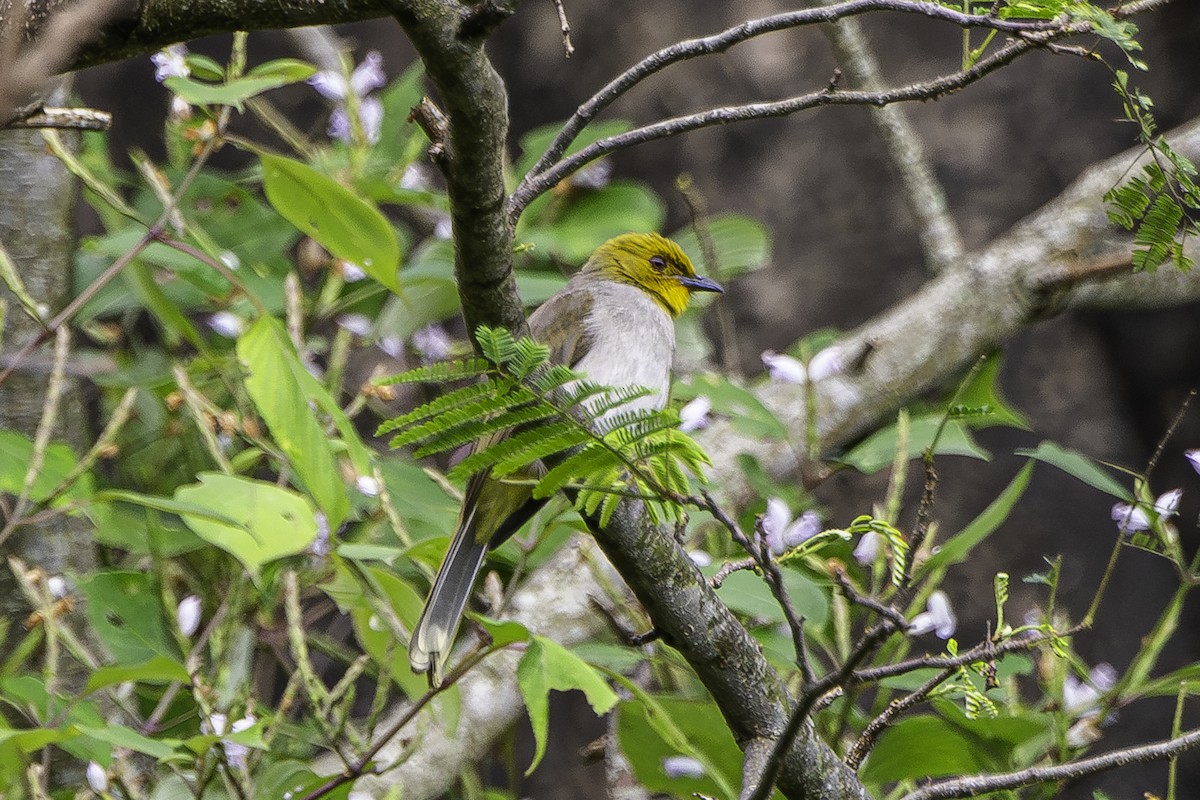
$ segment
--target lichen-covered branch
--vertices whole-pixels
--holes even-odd
[[[395,0],[392,11],[418,51],[428,75],[437,87],[449,127],[445,157],[441,162],[449,193],[455,245],[455,269],[465,322],[472,333],[481,325],[500,326],[519,334],[527,329],[512,269],[513,230],[506,216],[503,170],[508,122],[507,96],[503,82],[486,56],[483,37],[471,34],[472,7],[449,0]]]

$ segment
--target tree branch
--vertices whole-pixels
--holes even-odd
[[[450,198],[455,247],[455,272],[466,326],[473,336],[479,325],[501,326],[517,334],[528,331],[512,268],[513,230],[505,215],[504,156],[507,146],[507,97],[503,81],[495,71],[483,50],[483,41],[461,27],[470,8],[452,0],[394,0],[392,11],[414,44],[432,81],[437,86],[448,121],[447,148],[442,165]]]
[[[1133,747],[1053,766],[1034,767],[1003,774],[973,776],[944,781],[927,786],[905,795],[901,800],[933,800],[944,798],[978,797],[989,793],[1041,783],[1073,779],[1127,765],[1172,757],[1200,745],[1200,729],[1194,729],[1178,737],[1148,745]]]

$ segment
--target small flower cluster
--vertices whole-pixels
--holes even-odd
[[[1153,504],[1148,506],[1144,504],[1119,502],[1112,505],[1111,516],[1121,534],[1128,535],[1151,529],[1155,521],[1166,522],[1177,514],[1183,491],[1180,487],[1159,495]],[[1200,449],[1191,449],[1183,453],[1195,471],[1200,475]]]
[[[378,143],[381,135],[384,110],[380,98],[370,93],[386,85],[386,77],[382,69],[382,56],[378,51],[368,52],[364,61],[355,68],[348,79],[340,72],[332,70],[320,70],[308,81],[319,94],[334,102],[334,109],[330,117],[327,133],[330,138],[349,143],[353,139],[352,108],[357,111],[357,120],[363,135],[370,144]]]

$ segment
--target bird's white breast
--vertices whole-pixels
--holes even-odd
[[[585,321],[590,339],[588,352],[574,367],[592,382],[615,387],[642,386],[652,389],[655,393],[637,400],[614,411],[644,408],[658,409],[665,406],[669,390],[669,379],[675,344],[673,323],[669,315],[640,288],[624,284],[603,282],[594,285],[595,300]]]

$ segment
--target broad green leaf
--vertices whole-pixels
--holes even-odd
[[[717,591],[718,596],[733,610],[750,618],[757,624],[783,624],[786,619],[780,606],[763,576],[746,570],[735,572],[728,576]],[[827,620],[829,611],[827,593],[800,572],[791,568],[784,568],[782,572],[791,602],[797,613],[803,616],[813,628],[821,628]],[[707,575],[715,573],[719,567],[713,566],[701,571]]]
[[[345,485],[329,438],[310,407],[309,401],[324,397],[329,396],[300,362],[281,324],[273,318],[264,317],[256,321],[237,342],[237,354],[250,373],[244,385],[282,451],[287,455],[305,487],[325,513],[331,530],[336,529],[349,513],[349,503]]]
[[[984,358],[982,365],[975,370],[969,383],[958,392],[956,402],[961,414],[955,417],[977,428],[1001,425],[1027,430],[1031,430],[1028,420],[1021,412],[1010,405],[1002,397],[999,386],[999,376],[1001,364],[1000,354],[998,351]]]
[[[115,724],[102,727],[80,727],[79,732],[84,735],[116,747],[123,748],[147,755],[157,759],[168,758],[174,755],[181,742],[175,739],[153,739],[128,728]]]
[[[31,440],[11,430],[0,430],[0,492],[18,495],[22,490],[33,454],[33,444]],[[36,502],[44,500],[56,485],[62,481],[77,464],[76,456],[66,444],[52,443],[46,449],[42,466],[35,479],[31,490],[31,499]]]
[[[655,793],[681,798],[696,795],[734,800],[737,796],[733,788],[741,783],[741,753],[714,703],[636,692],[633,700],[622,701],[617,711],[617,733],[621,748],[628,760],[638,783]],[[693,757],[703,768],[705,774],[699,777],[671,776],[665,771],[665,759],[677,756]],[[780,799],[782,794],[775,790],[771,797]]]
[[[894,424],[874,433],[839,460],[865,474],[872,474],[891,465],[895,454],[897,428]],[[966,425],[956,420],[946,421],[938,441],[935,455],[959,455],[990,461],[990,454],[975,442]],[[918,457],[932,443],[943,416],[938,414],[911,418],[909,425],[908,455],[910,459]]]
[[[177,498],[169,498],[142,494],[137,492],[113,489],[98,491],[93,498],[94,502],[101,503],[123,502],[182,516],[186,515],[228,526],[236,526],[240,524],[236,518],[209,506],[182,501]]]
[[[493,647],[500,648],[512,643],[529,641],[531,635],[530,631],[521,623],[511,620],[495,620],[478,614],[469,615],[482,626],[491,637]]]
[[[186,524],[202,538],[228,552],[240,561],[256,577],[264,564],[283,557],[303,552],[316,538],[317,524],[313,509],[303,497],[294,492],[270,483],[218,473],[200,473],[200,484],[182,487],[176,491],[176,499],[199,506],[222,510],[234,518],[236,525],[227,525],[213,520],[208,516],[182,515]]]
[[[665,207],[662,200],[642,184],[628,181],[615,181],[604,189],[586,193],[561,208],[552,225],[532,227],[520,235],[521,240],[535,246],[538,252],[548,256],[556,256],[571,263],[581,263],[602,243],[615,236],[631,231],[651,231],[660,229],[665,217]]]
[[[1090,458],[1076,451],[1067,449],[1051,441],[1043,441],[1034,449],[1018,449],[1016,455],[1029,457],[1052,465],[1064,471],[1085,483],[1122,500],[1130,501],[1134,499],[1131,491],[1120,483]]]
[[[250,78],[271,78],[281,80],[287,83],[294,83],[306,80],[316,73],[315,66],[301,60],[289,58],[282,58],[265,62],[252,68],[246,75]]]
[[[972,550],[998,528],[1008,517],[1016,503],[1020,499],[1028,485],[1033,471],[1034,462],[1028,462],[1017,474],[1001,494],[978,516],[959,533],[949,538],[923,565],[922,572],[927,573],[960,563],[965,560]]]
[[[534,759],[524,774],[529,775],[540,762],[545,752],[549,723],[549,690],[565,691],[577,689],[584,693],[594,712],[600,715],[608,712],[617,702],[617,696],[595,669],[557,643],[543,637],[533,637],[518,665],[518,681],[528,712],[536,741]]]
[[[704,263],[703,252],[694,228],[690,226],[672,234],[671,238],[678,243],[700,272],[724,280],[765,266],[771,258],[771,237],[766,227],[754,218],[738,214],[723,214],[704,219],[702,223],[712,240],[719,269]]]
[[[180,657],[174,639],[168,632],[155,576],[150,573],[112,570],[95,574],[81,580],[80,587],[87,601],[86,612],[92,629],[108,648],[118,664],[143,664],[158,657],[177,661]]]
[[[398,640],[391,627],[380,619],[370,601],[358,588],[359,594],[351,604],[351,619],[356,637],[365,652],[369,654],[383,672],[389,672],[398,685],[411,697],[419,696],[428,688],[426,675],[414,673],[410,667],[403,643]],[[363,572],[408,631],[414,627],[423,605],[423,598],[407,583],[388,571],[370,567]],[[362,587],[362,577],[356,579],[347,572],[345,579],[354,587]]]
[[[329,177],[301,162],[264,153],[261,157],[265,192],[270,202],[287,220],[328,249],[334,256],[357,264],[370,276],[394,292],[400,291],[397,273],[400,259],[400,245],[391,224],[375,207]]]
[[[90,693],[105,687],[127,682],[166,683],[174,681],[184,683],[189,682],[189,675],[180,661],[164,656],[156,656],[140,664],[107,666],[98,668],[90,675],[85,688],[85,693]]]
[[[788,428],[757,397],[752,391],[731,381],[727,377],[714,373],[702,373],[678,384],[685,390],[680,394],[681,399],[689,399],[702,394],[712,402],[714,412],[730,418],[732,424],[739,432],[751,436],[787,440]]]
[[[980,772],[987,768],[986,760],[976,751],[972,737],[954,727],[939,717],[927,713],[900,720],[884,730],[859,773],[865,782],[877,784],[903,780]]]
[[[356,561],[380,561],[390,565],[399,557],[404,554],[403,549],[397,547],[367,543],[346,542],[339,545],[335,551],[340,557]]]

